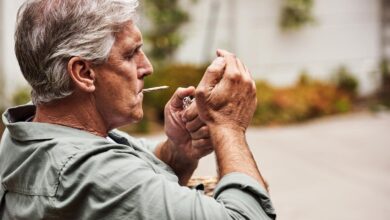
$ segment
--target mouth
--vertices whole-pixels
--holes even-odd
[[[142,94],[143,92],[144,86],[142,86],[144,85],[140,86],[140,88],[137,92],[139,93],[137,94]]]

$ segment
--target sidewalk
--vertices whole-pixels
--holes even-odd
[[[382,220],[390,219],[390,112],[374,114],[366,112],[332,117],[318,120],[304,124],[291,126],[270,128],[250,128],[247,133],[248,141],[262,173],[270,184],[271,196],[277,210],[278,220],[365,220],[369,219]],[[216,176],[214,155],[210,155],[201,160],[194,176]]]

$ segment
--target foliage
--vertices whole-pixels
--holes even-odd
[[[160,62],[165,61],[171,57],[175,51],[183,41],[182,37],[178,31],[180,27],[184,24],[189,21],[189,16],[187,12],[180,8],[179,1],[177,0],[145,0],[145,13],[151,23],[151,27],[144,33],[145,39],[150,46],[151,44],[150,51],[148,53],[152,60],[156,62]]]
[[[389,63],[385,60],[381,62],[380,67],[381,78],[381,82],[378,94],[382,104],[383,104],[388,107],[390,107],[390,68]]]
[[[257,87],[258,105],[252,122],[255,125],[280,124],[304,121],[313,118],[331,114],[347,112],[352,108],[352,101],[348,93],[344,90],[340,90],[337,86],[327,83],[310,80],[305,76],[300,78],[306,80],[304,84],[301,80],[294,86],[285,88],[274,88],[265,82],[261,81],[256,83]]]
[[[31,89],[27,87],[24,87],[19,89],[13,94],[12,99],[13,105],[21,105],[26,103],[30,101],[31,99],[30,95],[31,91]]]
[[[284,2],[281,10],[281,14],[280,25],[282,29],[286,31],[299,29],[308,24],[314,23],[315,19],[313,15],[312,14],[312,10],[314,2],[314,0],[283,0]]]
[[[351,95],[353,99],[357,94],[357,90],[359,85],[358,81],[354,75],[349,72],[347,68],[343,66],[342,66],[338,68],[334,75],[334,79],[335,83],[339,89],[344,91]]]

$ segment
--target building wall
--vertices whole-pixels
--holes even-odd
[[[187,39],[177,54],[177,59],[183,62],[205,62],[217,48],[226,48],[231,50],[239,56],[251,70],[256,78],[265,79],[276,85],[288,85],[294,83],[302,70],[306,70],[317,78],[324,79],[330,78],[329,74],[341,65],[347,66],[361,82],[360,92],[365,94],[374,91],[377,82],[372,71],[377,71],[381,53],[380,0],[315,0],[314,14],[317,19],[316,24],[291,33],[283,33],[280,29],[278,23],[281,0],[248,0],[244,1],[232,0],[200,0],[188,9],[192,10],[192,22],[184,28],[183,33]],[[216,26],[208,25],[215,18]],[[211,32],[213,37],[205,39]]]

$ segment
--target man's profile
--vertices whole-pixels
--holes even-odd
[[[123,125],[140,121],[143,116],[142,102],[143,98],[144,78],[153,73],[153,67],[142,49],[143,43],[142,35],[136,24],[137,0],[27,0],[18,11],[15,39],[15,52],[23,75],[32,88],[32,103],[10,108],[1,116],[6,129],[1,139],[0,150],[0,219],[180,219],[272,219],[276,216],[266,189],[266,185],[246,142],[245,133],[256,107],[256,88],[248,70],[236,56],[224,50],[217,50],[218,57],[211,63],[197,87],[179,88],[166,105],[164,129],[167,137],[162,143],[153,143],[147,140],[134,138],[115,129]],[[200,158],[215,151],[220,179],[213,198],[204,195],[199,191],[185,186],[196,168]],[[191,94],[196,100],[187,108],[183,108],[183,99]]]

